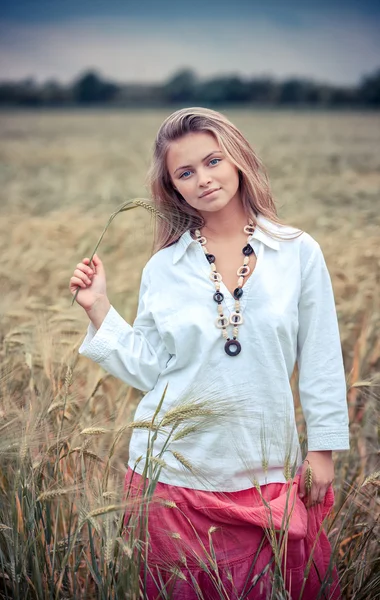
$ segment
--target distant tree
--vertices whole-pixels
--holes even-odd
[[[248,84],[244,82],[237,76],[223,76],[211,79],[204,82],[198,86],[197,95],[202,102],[217,104],[230,103],[246,103],[249,99],[250,93]]]
[[[359,99],[366,104],[373,106],[380,106],[380,67],[373,74],[365,76],[362,80],[358,90]]]
[[[285,81],[281,84],[280,89],[279,97],[278,99],[280,104],[288,105],[301,104],[305,102],[306,98],[305,99],[306,86],[305,81],[301,79],[297,79],[293,78]]]
[[[119,86],[102,80],[96,72],[92,71],[88,71],[79,78],[73,85],[73,97],[75,101],[81,104],[103,103],[111,101],[115,96],[119,89]]]
[[[164,96],[168,102],[173,103],[189,102],[194,98],[197,84],[197,78],[195,72],[190,69],[182,69],[176,73],[163,85],[162,89]]]
[[[251,103],[260,104],[264,105],[267,104],[271,105],[277,103],[279,92],[279,85],[272,78],[268,77],[260,77],[252,79],[248,84],[249,99]]]
[[[69,103],[72,98],[72,91],[71,87],[66,87],[61,85],[60,83],[53,79],[49,79],[43,84],[40,89],[40,94],[41,100],[44,105],[61,105]]]

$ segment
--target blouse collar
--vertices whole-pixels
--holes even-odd
[[[191,243],[199,243],[193,239],[189,230],[184,232],[175,245],[173,256],[173,264],[177,263],[180,260],[187,250]],[[279,241],[273,238],[258,228],[256,226],[254,233],[249,237],[248,242],[252,239],[257,239],[271,248],[275,250],[279,250]],[[268,229],[273,231],[278,231],[278,226],[267,219],[259,212],[257,219],[257,225],[263,224]]]

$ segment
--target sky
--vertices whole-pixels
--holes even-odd
[[[271,76],[279,80],[295,76],[341,85],[355,85],[365,76],[380,67],[380,3],[367,0],[282,0],[189,0],[185,2],[178,0],[3,0],[0,9],[0,80],[17,80],[31,77],[40,83],[50,79],[69,83],[85,70],[94,69],[104,78],[118,82],[163,82],[181,68],[192,68],[201,79],[226,74],[238,74],[245,77]]]

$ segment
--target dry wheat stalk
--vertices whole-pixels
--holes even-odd
[[[91,427],[83,429],[80,433],[82,435],[99,435],[108,433],[112,432],[110,430],[102,427]]]
[[[199,417],[208,416],[212,416],[215,414],[212,410],[204,408],[200,408],[196,406],[185,406],[187,407],[173,409],[167,412],[163,418],[161,422],[161,426],[166,426],[183,421],[189,419]]]
[[[157,464],[163,468],[164,468],[168,465],[167,464],[162,458],[158,457],[150,457],[149,460],[154,463]]]
[[[313,473],[312,469],[310,465],[308,465],[305,472],[305,486],[308,493],[310,493],[312,487]]]
[[[85,519],[86,519],[97,516],[121,510],[125,510],[126,506],[125,502],[124,504],[116,504],[100,507],[91,511],[85,515]]]
[[[192,473],[194,472],[192,467],[189,461],[180,453],[176,451],[171,451],[174,457],[188,470]]]
[[[69,493],[77,491],[78,487],[66,487],[68,488],[64,488],[56,489],[44,492],[37,497],[37,501],[41,502],[45,500],[50,500],[60,496],[62,496]]]
[[[175,502],[174,501],[163,499],[165,500],[160,500],[160,503],[165,506],[169,508],[177,508],[177,506]]]
[[[97,242],[93,251],[90,257],[90,264],[108,228],[113,220],[119,213],[124,212],[136,208],[140,206],[144,208],[150,212],[158,218],[167,219],[163,214],[150,204],[144,199],[138,198],[134,198],[136,199],[129,200],[124,203],[113,213],[111,215]],[[72,306],[81,288],[78,287],[72,299]]]
[[[380,477],[380,471],[377,471],[366,477],[366,478],[363,483],[362,482],[361,488],[369,484],[377,482],[377,481]]]
[[[184,428],[176,433],[173,437],[173,441],[177,441],[189,435],[198,431],[199,429],[197,425],[192,425]]]
[[[185,575],[176,567],[172,567],[170,571],[171,573],[180,579],[187,581],[187,579]]]
[[[286,457],[284,467],[284,476],[287,482],[288,481],[292,478],[292,472],[291,465],[289,457]]]
[[[149,429],[153,431],[157,431],[158,427],[153,424],[152,421],[134,421],[130,423],[124,428],[130,428],[135,429],[133,428],[142,429]]]

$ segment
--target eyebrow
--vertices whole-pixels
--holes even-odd
[[[202,163],[203,162],[213,154],[216,153],[221,153],[221,151],[219,150],[215,150],[210,153],[205,157],[202,159]],[[174,172],[174,174],[179,170],[191,167],[193,165],[185,165],[177,168]]]

